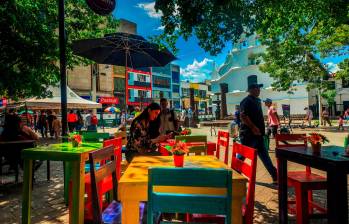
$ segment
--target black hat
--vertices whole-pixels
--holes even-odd
[[[248,91],[255,88],[259,88],[263,87],[263,84],[261,84],[253,83],[248,86]]]

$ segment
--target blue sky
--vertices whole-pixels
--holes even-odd
[[[188,41],[184,41],[182,38],[178,40],[177,44],[178,52],[176,56],[179,59],[173,62],[181,67],[182,80],[188,79],[192,81],[202,81],[205,79],[210,79],[210,73],[213,67],[213,62],[217,63],[217,66],[223,63],[227,54],[231,48],[231,45],[227,46],[222,52],[222,53],[216,56],[212,56],[199,47],[196,37],[191,37]],[[146,38],[153,35],[160,34],[162,30],[160,18],[161,14],[155,12],[154,5],[154,0],[119,0],[117,3],[117,7],[113,14],[117,19],[126,19],[131,21],[137,23],[137,30],[138,34],[143,36]]]
[[[182,38],[178,40],[177,47],[179,50],[177,56],[178,59],[172,63],[178,64],[181,68],[182,80],[201,81],[211,78],[210,74],[213,68],[213,62],[215,62],[217,66],[221,65],[224,61],[227,54],[231,48],[230,42],[223,50],[222,53],[216,56],[212,56],[198,46],[198,41],[195,36],[186,41],[185,42]],[[155,0],[119,0],[117,3],[117,7],[113,14],[117,19],[126,19],[131,21],[137,23],[137,30],[138,34],[143,36],[146,38],[153,35],[160,34],[162,30],[160,18],[161,18],[161,13],[154,10]],[[328,69],[332,72],[336,72],[338,69],[337,63],[349,57],[347,56],[332,57],[321,60],[327,64]]]

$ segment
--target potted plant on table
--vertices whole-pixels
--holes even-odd
[[[70,136],[70,141],[72,142],[72,146],[75,147],[79,147],[77,146],[81,145],[82,141],[82,136],[78,134],[75,134]]]
[[[166,149],[172,153],[174,158],[174,165],[177,167],[183,167],[184,163],[184,155],[190,152],[189,151],[189,150],[185,142],[186,141],[178,141],[180,142],[176,142],[174,146],[167,146]]]
[[[312,148],[314,154],[319,154],[321,149],[321,144],[323,144],[329,141],[326,136],[323,135],[318,133],[310,133],[309,136],[306,137],[307,139],[311,144]]]
[[[183,129],[180,133],[180,135],[190,135],[191,134],[191,130],[192,129],[187,128]]]

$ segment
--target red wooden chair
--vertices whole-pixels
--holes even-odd
[[[229,143],[229,132],[227,132],[219,130],[218,133],[217,145],[216,150],[216,156],[219,160],[220,158],[220,152],[221,146],[224,147],[224,163],[228,165]]]
[[[103,147],[112,146],[114,146],[114,153],[116,169],[117,180],[119,180],[121,176],[121,172],[122,150],[122,139],[123,138],[119,137],[117,138],[109,139],[104,141],[103,143]],[[85,192],[87,196],[85,203],[85,214],[84,219],[88,221],[93,219],[92,203],[91,182],[91,178],[90,173],[86,173],[85,176]],[[112,180],[111,176],[108,176],[108,177],[98,183],[99,187],[99,195],[100,199],[103,196],[104,192],[110,191],[113,187]],[[105,161],[101,161],[101,165],[102,165],[106,162]],[[71,194],[70,196],[69,203],[71,203]],[[103,204],[100,205],[103,206]],[[71,191],[71,186],[70,189]]]
[[[101,149],[93,151],[89,153],[90,172],[91,178],[91,193],[93,212],[93,219],[91,223],[95,224],[110,223],[121,223],[121,204],[117,200],[117,188],[118,184],[117,175],[117,159],[113,145],[111,145]],[[112,191],[113,200],[105,206],[103,208],[103,194]],[[142,220],[145,204],[140,202],[140,220]],[[109,180],[110,178],[112,187],[108,189],[101,183],[105,183],[105,180]]]
[[[313,197],[312,190],[323,190],[327,189],[327,181],[326,177],[312,173],[310,167],[307,165],[305,171],[288,171],[288,186],[296,188],[295,189],[296,200],[289,200],[288,203],[289,212],[296,213],[297,224],[304,223],[308,223],[310,218],[325,218],[326,216],[327,210],[318,204],[313,201]],[[305,150],[307,146],[306,134],[279,134],[275,136],[276,144],[276,148],[281,151],[283,147],[299,149],[300,150]],[[296,209],[293,205],[296,204]]]
[[[238,143],[233,143],[233,148],[231,164],[231,168],[248,178],[248,185],[246,199],[242,209],[243,218],[245,224],[253,224],[254,205],[255,199],[255,188],[256,178],[257,156],[257,152],[255,149],[242,145]],[[221,224],[219,223],[224,223],[224,217],[204,215],[200,215],[194,214],[192,220],[200,222],[207,222]],[[246,159],[242,160],[237,158],[237,154],[241,155]]]

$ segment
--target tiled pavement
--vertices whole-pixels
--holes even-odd
[[[33,194],[32,215],[32,223],[68,223],[68,212],[63,200],[63,169],[62,162],[51,162],[51,181],[46,182],[46,164],[45,162],[35,174],[35,181]],[[257,176],[255,210],[255,223],[278,223],[278,200],[276,187],[270,184],[271,180],[268,173],[260,161],[258,161],[257,170]],[[21,184],[15,185],[13,174],[0,177],[1,184],[0,187],[0,223],[7,224],[20,223],[21,205]],[[333,132],[322,132],[331,139],[331,144],[342,145],[345,134]],[[199,134],[207,133],[209,140],[216,141],[216,136],[209,136],[209,128],[192,129],[194,134]],[[315,193],[317,199],[325,204],[326,192],[320,191]],[[290,169],[302,169],[301,165],[291,164],[289,166]],[[275,156],[272,149],[269,153],[275,165]],[[328,223],[325,221],[316,221],[315,223]],[[113,133],[114,129],[107,129],[109,131]],[[295,223],[292,217],[290,223]],[[296,130],[297,133],[304,131],[302,130]],[[273,139],[271,143],[271,148],[273,148]]]

